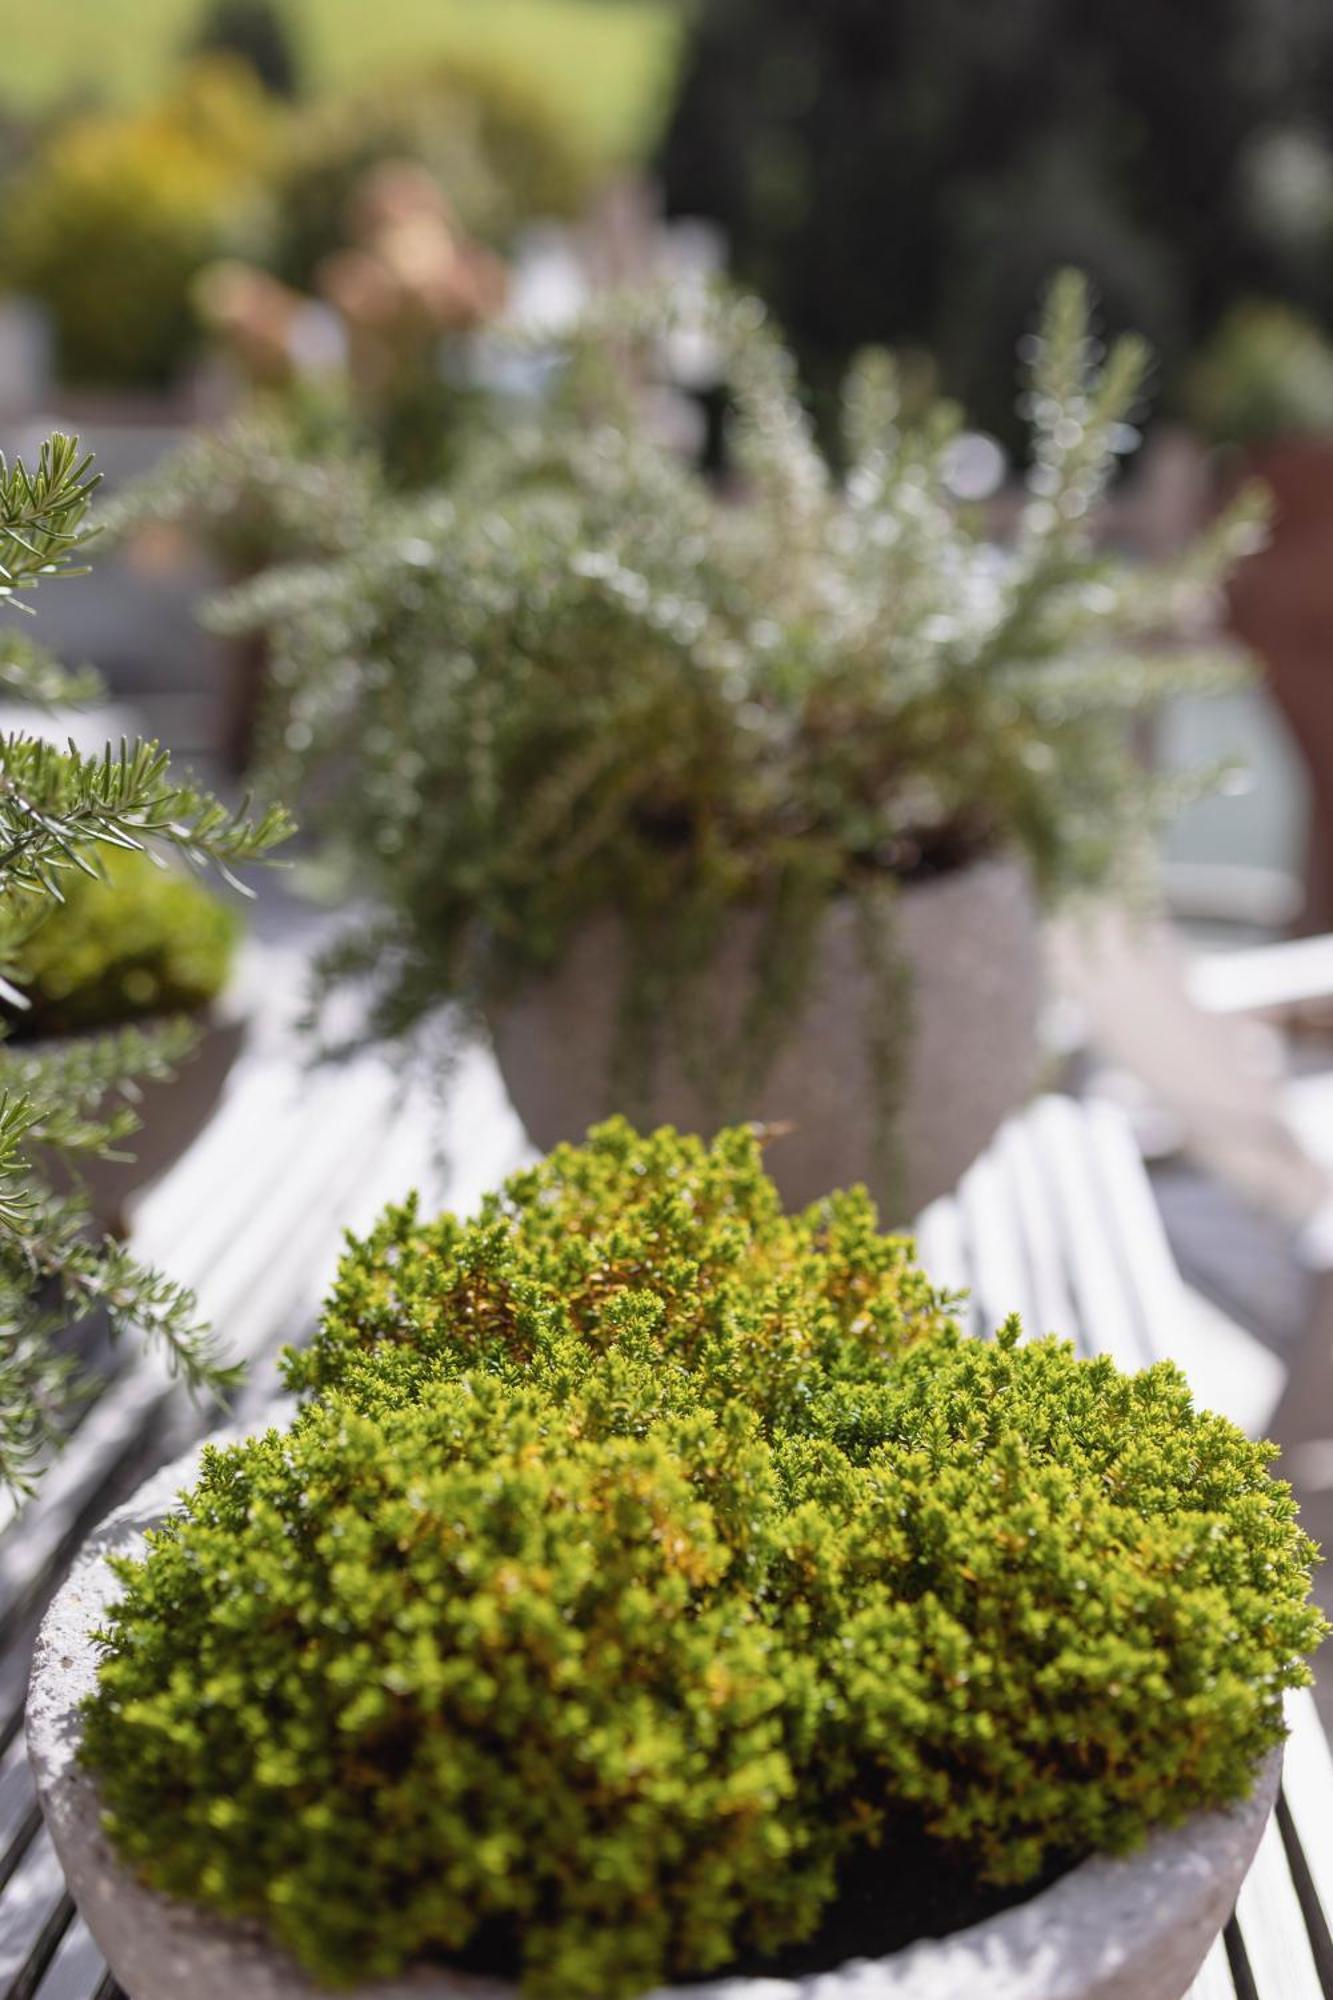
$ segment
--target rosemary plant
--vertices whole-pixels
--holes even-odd
[[[36,1452],[54,1438],[79,1384],[52,1335],[73,1317],[101,1308],[115,1333],[130,1328],[156,1346],[194,1392],[221,1392],[234,1377],[186,1292],[112,1241],[95,1241],[80,1196],[55,1192],[32,1168],[35,1149],[68,1161],[116,1147],[134,1131],[133,1094],[138,1081],[165,1076],[191,1046],[192,1030],[172,1025],[89,1038],[55,1054],[20,1053],[0,1044],[0,1482],[19,1489],[30,1480]],[[98,873],[101,853],[163,844],[200,867],[212,862],[234,881],[231,868],[262,856],[287,830],[278,807],[250,819],[172,775],[166,755],[154,743],[124,743],[92,757],[21,734],[0,735],[0,990],[7,1005],[22,1007],[21,972],[26,947],[77,873]],[[34,467],[0,458],[0,680],[8,696],[52,705],[91,692],[88,676],[69,676],[14,628],[26,592],[55,577],[77,574],[94,476],[75,439],[56,434],[44,444]]]
[[[1183,686],[1211,685],[1236,670],[1211,647],[1161,648],[1160,635],[1196,613],[1255,533],[1260,510],[1251,495],[1170,567],[1139,567],[1098,546],[1094,521],[1141,388],[1146,353],[1136,340],[1096,347],[1083,282],[1069,273],[1050,292],[1027,388],[1032,472],[1015,542],[1002,552],[951,489],[961,417],[946,406],[905,413],[889,356],[863,356],[844,391],[845,470],[834,471],[816,446],[788,356],[753,300],[720,297],[705,323],[731,383],[739,493],[720,493],[658,438],[644,385],[674,324],[660,298],[603,304],[571,337],[553,391],[479,449],[450,491],[395,510],[346,557],[269,573],[220,608],[224,629],[267,629],[277,690],[267,778],[304,791],[331,854],[384,912],[328,957],[325,982],[369,978],[373,1032],[403,1036],[444,1000],[474,1012],[557,963],[588,919],[612,911],[629,937],[618,1059],[618,1102],[639,1111],[659,1038],[671,1033],[721,1121],[738,1115],[801,1008],[821,914],[839,897],[883,905],[896,889],[1005,850],[1024,854],[1043,892],[1098,885],[1145,853],[1147,836],[1183,791],[1145,773],[1131,742],[1132,719]],[[738,907],[765,913],[739,1038],[700,1018],[700,974]],[[885,1013],[901,1013],[901,979],[884,952]],[[887,1095],[899,1066],[888,1048],[877,1063]]]

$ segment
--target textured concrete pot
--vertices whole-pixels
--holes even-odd
[[[767,1164],[789,1205],[801,1206],[837,1187],[864,1180],[902,1221],[952,1187],[1003,1121],[1031,1092],[1036,1077],[1040,965],[1038,921],[1027,874],[1017,860],[991,859],[900,893],[892,945],[905,969],[904,1080],[896,1142],[904,1183],[895,1190],[878,1183],[877,1113],[871,1066],[872,1028],[881,1003],[864,959],[857,912],[849,903],[831,906],[818,937],[809,999],[744,1116],[791,1129],[768,1149]],[[616,1110],[609,1076],[624,963],[623,932],[610,916],[588,924],[558,970],[489,1013],[496,1056],[514,1106],[538,1148],[581,1137],[590,1125]],[[716,1045],[736,1046],[759,928],[758,914],[739,911],[698,999]],[[706,1133],[716,1121],[669,1046],[663,1046],[652,1085],[648,1120]]]
[[[1061,2000],[1181,2000],[1232,1906],[1277,1795],[1280,1752],[1265,1762],[1250,1800],[1233,1810],[1201,1815],[1174,1831],[1157,1835],[1132,1857],[1090,1860],[1026,1903],[941,1941],[924,1941],[882,1960],[854,1962],[802,1980],[719,1980],[658,1992],[657,2000],[804,2000]],[[159,1521],[197,1468],[197,1452],[156,1476],[92,1536],[45,1620],[36,1650],[27,1709],[28,1748],[43,1810],[78,1908],[130,2000],[308,2000],[320,1990],[254,1927],[229,1924],[149,1891],[116,1859],[100,1829],[98,1794],[77,1761],[81,1701],[95,1686],[97,1651],[89,1636],[118,1590],[106,1557],[141,1554],[143,1530]],[[497,1982],[424,1966],[399,1978],[358,1986],[354,2000],[516,2000],[513,1989]]]
[[[197,1047],[169,1081],[144,1083],[135,1106],[140,1126],[124,1143],[123,1150],[134,1157],[116,1160],[89,1157],[80,1163],[79,1179],[86,1188],[96,1221],[115,1234],[127,1233],[127,1210],[134,1198],[171,1166],[202,1131],[213,1114],[246,1035],[247,1017],[235,984],[195,1021],[201,1033]],[[16,1053],[36,1053],[61,1047],[59,1042],[34,1042],[16,1044]],[[53,1159],[49,1164],[53,1179],[69,1178],[62,1163]]]

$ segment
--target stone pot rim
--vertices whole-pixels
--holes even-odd
[[[1279,1745],[1264,1758],[1249,1797],[1153,1835],[1126,1857],[1092,1857],[1023,1903],[942,1939],[923,1939],[882,1959],[854,1959],[819,1973],[791,1979],[729,1977],[655,1989],[642,2000],[951,2000],[975,1992],[991,2000],[1180,2000],[1227,1917],[1277,1799],[1282,1753]],[[43,1813],[80,1914],[133,2000],[170,2000],[187,1989],[199,2000],[246,1990],[249,2000],[313,2000],[325,1992],[256,1924],[225,1920],[147,1888],[113,1852],[99,1824],[100,1804],[92,1777],[77,1763],[80,1703],[95,1679],[96,1648],[90,1633],[118,1589],[107,1558],[142,1553],[144,1531],[162,1521],[182,1488],[196,1476],[203,1444],[154,1475],[92,1533],[44,1618],[34,1655],[26,1717],[28,1750]],[[424,1966],[347,1989],[351,2000],[518,2000],[518,1988],[498,1979]],[[134,1954],[146,1952],[166,1968],[165,1982],[145,1987]],[[226,1445],[251,1433],[235,1429],[207,1441]]]
[[[193,1008],[168,1009],[65,1031],[10,1038],[9,1045],[17,1055],[37,1055],[105,1037],[129,1028],[150,1030],[163,1023],[184,1020],[196,1029],[201,1041],[220,1031],[248,1028],[253,1012],[260,970],[248,940],[237,948],[226,978],[216,993]]]

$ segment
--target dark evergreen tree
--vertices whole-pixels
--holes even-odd
[[[211,0],[190,43],[191,54],[228,53],[246,61],[267,90],[276,97],[295,98],[300,92],[299,55],[288,10],[276,0]]]
[[[1167,388],[1187,349],[1236,295],[1262,291],[1319,311],[1333,302],[1333,158],[1325,147],[1333,120],[1333,11],[1315,0],[1125,0],[1109,8],[1068,0],[744,0],[710,0],[698,9],[662,157],[670,209],[714,217],[728,230],[738,273],[770,298],[819,388],[864,341],[920,342],[938,355],[946,385],[996,428],[1011,430],[1015,372],[995,359],[1011,355],[1050,268],[1071,261],[1090,271],[1111,330],[1132,324],[1151,339]]]

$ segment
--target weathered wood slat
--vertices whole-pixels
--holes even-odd
[[[124,1373],[102,1398],[44,1480],[40,1502],[23,1511],[0,1543],[0,1617],[8,1624],[46,1588],[89,1511],[125,1459],[139,1447],[170,1384],[163,1371],[146,1361],[140,1368]]]

